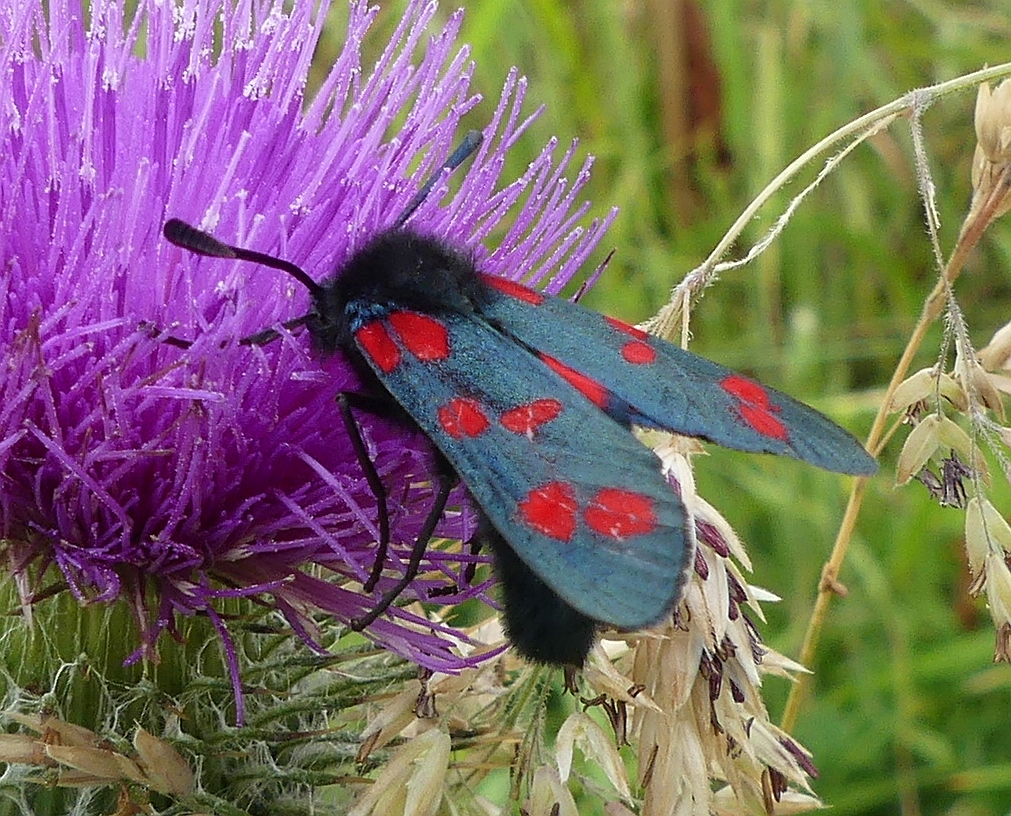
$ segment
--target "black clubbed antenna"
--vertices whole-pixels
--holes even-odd
[[[410,217],[424,201],[437,183],[444,175],[452,172],[479,148],[483,140],[483,134],[477,130],[471,130],[466,134],[461,142],[440,168],[435,171],[426,181],[411,200],[394,223],[393,228],[398,229],[403,226]]]
[[[322,295],[323,289],[303,270],[291,262],[263,253],[226,244],[181,220],[173,218],[168,220],[163,227],[163,234],[168,241],[179,247],[203,256],[250,261],[288,273],[306,287],[314,299]],[[427,179],[394,223],[393,228],[399,230],[427,197],[443,175],[453,171],[478,149],[483,140],[483,134],[475,129],[466,134],[461,142],[438,170]],[[275,338],[276,332],[269,332]],[[304,322],[304,318],[295,323]]]
[[[178,219],[173,218],[167,221],[162,229],[166,239],[177,246],[203,256],[249,261],[286,272],[305,286],[314,298],[322,293],[321,287],[303,270],[291,262],[263,253],[226,244],[206,233]]]

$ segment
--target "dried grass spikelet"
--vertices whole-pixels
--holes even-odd
[[[133,740],[136,755],[128,756],[119,751],[93,731],[49,715],[27,715],[7,710],[5,717],[34,732],[36,736],[24,734],[0,734],[0,760],[8,763],[35,766],[41,774],[28,777],[29,781],[68,787],[95,787],[131,783],[175,797],[186,797],[195,791],[195,778],[188,763],[171,744],[138,727]]]
[[[817,773],[805,749],[771,722],[759,690],[763,673],[791,677],[804,670],[800,665],[766,648],[747,613],[764,619],[758,602],[776,597],[747,583],[735,561],[750,569],[749,558],[730,526],[712,506],[696,495],[689,460],[675,442],[658,450],[666,471],[677,483],[699,538],[693,571],[688,580],[682,604],[673,618],[641,639],[635,647],[629,678],[655,705],[634,707],[629,738],[638,747],[640,782],[645,790],[642,816],[676,816],[692,814],[740,814],[799,812],[821,807],[807,781]]]
[[[1011,210],[1011,191],[1006,180],[1006,173],[1011,160],[1011,80],[1003,80],[993,92],[987,82],[979,86],[976,104],[974,121],[977,140],[972,167],[973,204],[991,193],[1000,184],[1001,203],[992,216],[999,217]]]
[[[434,724],[397,747],[389,761],[381,770],[373,785],[367,789],[350,812],[348,816],[366,816],[370,814],[403,814],[407,816],[432,816],[441,802],[451,754],[451,736]]]
[[[990,468],[981,450],[989,446],[994,451],[1007,479],[1011,480],[1011,462],[998,445],[1011,446],[1011,428],[1006,426],[1005,396],[1011,394],[1011,322],[996,331],[989,344],[978,353],[972,348],[967,327],[951,289],[969,254],[992,223],[1011,210],[1011,80],[1005,79],[992,90],[989,84],[979,85],[974,115],[976,142],[971,171],[972,198],[955,247],[933,296],[934,311],[924,310],[931,320],[939,315],[942,302],[947,306],[945,334],[957,350],[951,374],[943,372],[939,366],[913,374],[900,384],[889,400],[889,411],[905,413],[905,419],[915,425],[906,439],[899,457],[897,481],[900,485],[916,477],[943,504],[965,507],[965,545],[972,579],[971,594],[984,595],[996,628],[995,660],[1011,661],[1011,527],[985,494],[991,483]],[[947,415],[952,411],[962,415],[968,430]]]
[[[974,496],[968,502],[965,523],[965,542],[972,582],[970,592],[974,595],[985,593],[988,605],[997,633],[994,659],[998,662],[1011,662],[1011,567],[1011,526],[986,497]]]

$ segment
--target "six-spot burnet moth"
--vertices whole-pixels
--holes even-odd
[[[392,229],[380,233],[321,284],[287,261],[225,244],[173,218],[163,229],[170,242],[203,255],[256,261],[289,273],[310,290],[311,311],[289,325],[304,324],[320,354],[344,353],[373,390],[367,395],[343,394],[337,402],[377,501],[381,541],[367,591],[373,590],[382,570],[389,533],[384,489],[360,435],[352,408],[399,416],[419,427],[437,448],[440,465],[432,508],[415,543],[406,573],[354,627],[363,629],[381,614],[414,577],[455,481],[461,480],[481,510],[479,539],[492,548],[503,593],[506,632],[519,652],[536,661],[579,666],[585,661],[599,624],[634,630],[655,623],[673,608],[693,559],[691,523],[677,494],[663,477],[657,457],[634,438],[629,427],[636,425],[702,438],[733,449],[788,455],[839,473],[872,474],[877,465],[853,436],[810,407],[697,355],[578,305],[478,271],[470,258],[437,240],[402,226],[437,180],[438,173],[425,184]],[[439,172],[452,170],[477,148],[481,134],[470,134]],[[270,330],[250,339],[259,343],[277,335]]]

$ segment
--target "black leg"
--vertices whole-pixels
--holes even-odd
[[[240,339],[240,345],[265,345],[280,338],[281,334],[277,331],[273,329],[266,329],[251,335],[247,336]],[[304,315],[288,321],[282,324],[285,329],[288,330],[304,325],[308,319],[310,315]]]
[[[471,556],[477,556],[480,552],[482,542],[480,536],[480,530],[476,530],[468,542]],[[464,586],[470,586],[474,580],[477,566],[476,562],[472,561],[465,566],[463,574]]]
[[[451,595],[461,592],[464,588],[472,585],[475,577],[477,565],[474,561],[470,561],[462,569],[460,578],[455,585],[432,589],[429,593],[429,598]],[[471,556],[476,556],[481,549],[480,531],[475,531],[474,535],[463,544],[467,547]]]
[[[373,609],[360,618],[351,621],[351,628],[356,631],[361,631],[376,620],[417,576],[421,562],[436,526],[443,514],[451,491],[457,480],[452,470],[440,469],[437,479],[437,489],[433,503],[411,551],[411,556],[404,574],[395,586],[386,592]]]
[[[352,406],[368,410],[372,408],[370,399],[354,392],[341,392],[337,398],[337,403],[349,437],[365,476],[376,500],[379,531],[378,549],[371,573],[363,588],[367,592],[372,592],[381,575],[387,554],[390,537],[389,516],[386,490],[365,445],[357,422],[352,412]]]
[[[192,342],[166,334],[153,323],[146,321],[141,321],[137,328],[152,338],[173,346],[184,349],[190,348],[193,344]],[[277,330],[271,329],[266,329],[238,340],[240,345],[266,345],[280,338],[281,334]],[[305,324],[309,316],[304,314],[303,316],[282,323],[285,329],[290,330]]]
[[[147,336],[152,339],[168,345],[183,349],[188,349],[192,346],[192,342],[167,334],[155,324],[146,320],[142,320],[138,325],[138,331],[142,332]]]

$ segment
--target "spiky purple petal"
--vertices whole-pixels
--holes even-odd
[[[462,131],[459,118],[477,106],[468,51],[456,45],[460,12],[435,29],[435,3],[414,2],[374,68],[361,65],[362,40],[376,13],[361,2],[351,3],[346,45],[311,103],[303,100],[308,68],[326,9],[313,16],[311,3],[250,2],[142,2],[128,20],[111,0],[93,1],[88,15],[68,0],[10,6],[3,19],[0,59],[9,91],[2,103],[0,344],[6,366],[0,385],[0,522],[8,567],[29,609],[47,568],[55,567],[80,603],[130,602],[141,630],[139,656],[152,656],[160,633],[174,630],[177,615],[208,614],[220,632],[236,686],[238,660],[217,606],[224,597],[270,597],[303,639],[320,650],[309,613],[319,609],[345,621],[368,610],[376,600],[342,584],[367,577],[375,554],[376,504],[333,405],[336,394],[357,384],[345,359],[315,360],[305,337],[289,334],[267,347],[240,346],[237,340],[306,311],[307,295],[277,273],[228,262],[190,257],[160,238],[167,217],[187,219],[231,242],[284,256],[321,279],[397,216],[427,174],[439,166]],[[560,287],[588,257],[611,218],[581,227],[587,207],[579,199],[589,163],[567,182],[573,148],[556,163],[551,143],[519,179],[502,182],[505,154],[530,121],[521,114],[526,83],[512,74],[490,119],[483,146],[459,175],[459,192],[447,200],[442,183],[413,216],[412,226],[472,250],[485,271]],[[423,438],[385,421],[364,419],[362,428],[389,493],[394,539],[388,566],[400,570],[430,503],[431,451]],[[431,669],[454,671],[471,661],[457,654],[453,630],[422,621],[404,609],[393,609],[367,630],[372,639]],[[427,599],[431,590],[456,582],[472,556],[433,551],[407,596]],[[439,532],[460,536],[468,526],[466,508],[447,517]],[[481,243],[508,218],[504,239],[492,249]],[[483,594],[480,587],[462,587],[451,600]]]

